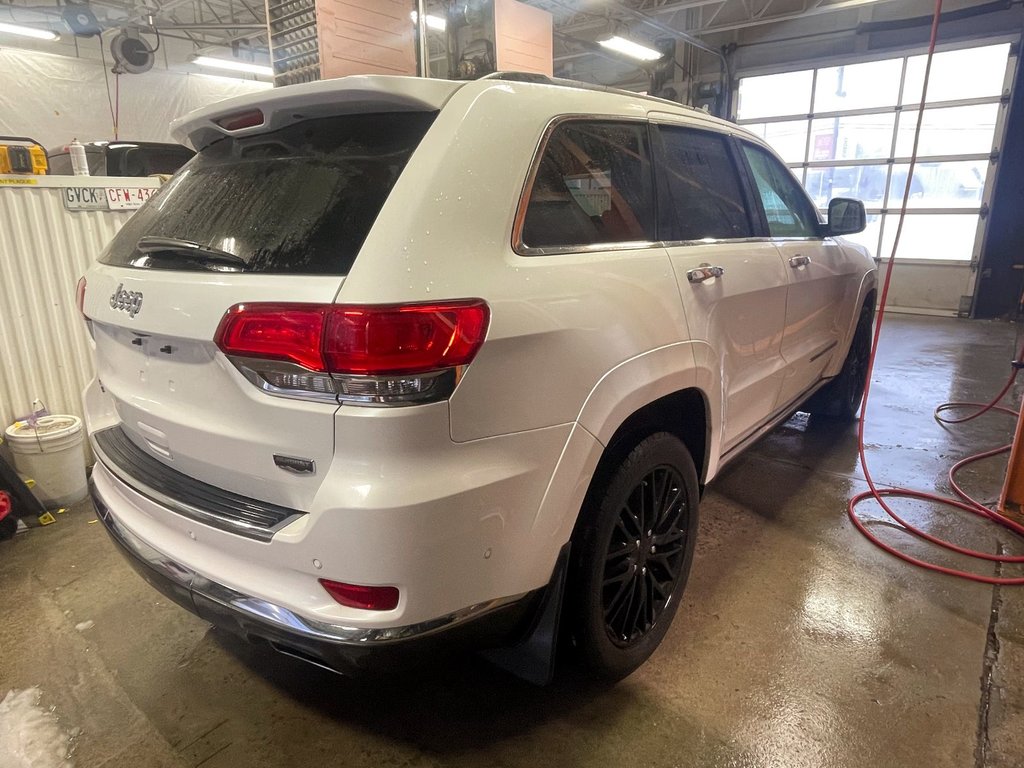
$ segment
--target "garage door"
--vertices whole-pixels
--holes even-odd
[[[907,177],[925,66],[923,54],[741,78],[736,120],[768,141],[790,165],[819,207],[824,208],[831,197],[850,196],[864,201],[868,211],[868,228],[853,238],[884,258],[890,254]],[[893,285],[892,305],[920,311],[952,314],[969,309],[977,263],[984,236],[985,214],[995,171],[1014,63],[1008,43],[941,51],[934,58],[915,172],[910,182],[910,196]]]

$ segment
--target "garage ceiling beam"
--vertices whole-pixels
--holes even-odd
[[[768,24],[794,20],[846,10],[853,8],[882,3],[892,2],[895,0],[841,0],[837,2],[827,3],[823,0],[818,0],[801,10],[761,16],[753,15],[744,20],[718,25],[709,24],[701,27],[700,34],[707,35],[755,27]],[[726,0],[722,5],[723,7],[734,0]]]
[[[841,11],[851,7],[890,2],[895,0],[855,0],[827,3],[823,0],[803,3],[804,7],[797,11],[778,9],[774,0],[755,9],[749,0],[681,0],[677,2],[667,2],[654,7],[648,2],[635,3],[632,9],[654,20],[658,18],[697,8],[705,9],[711,6],[716,6],[715,10],[709,12],[712,19],[722,15],[732,16],[736,20],[714,28],[710,28],[710,21],[705,21],[699,29],[689,29],[691,35],[701,35],[798,18],[804,16]],[[589,19],[561,26],[561,31],[572,34],[603,27],[607,22]],[[669,19],[666,23],[672,25],[673,20]],[[768,13],[774,7],[775,13]]]
[[[657,20],[646,14],[615,0],[607,0],[607,4],[639,22],[647,26],[715,55],[722,56],[721,52],[716,48],[700,40],[687,32],[676,29]]]

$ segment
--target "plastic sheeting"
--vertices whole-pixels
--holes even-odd
[[[36,139],[48,148],[65,144],[76,138],[84,141],[113,139],[113,125],[102,63],[3,47],[0,51],[0,134],[26,136]],[[142,141],[172,141],[168,128],[171,120],[194,109],[231,97],[268,89],[269,83],[153,69],[143,75],[120,75],[119,139]],[[115,92],[115,76],[107,72],[112,100]]]

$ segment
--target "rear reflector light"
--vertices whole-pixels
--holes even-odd
[[[263,125],[265,119],[261,110],[256,109],[240,113],[226,116],[216,120],[215,123],[225,130],[230,131],[235,131],[258,126]]]
[[[225,314],[214,341],[250,381],[272,394],[379,404],[409,404],[443,399],[452,392],[463,367],[471,362],[485,339],[489,318],[488,305],[479,299],[426,304],[366,306],[255,303],[235,305]]]
[[[367,586],[348,584],[336,582],[325,579],[319,579],[320,583],[331,596],[340,604],[365,610],[386,611],[396,608],[399,601],[399,591],[396,587],[388,586]]]

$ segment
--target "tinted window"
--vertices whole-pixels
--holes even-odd
[[[139,146],[108,147],[108,168],[111,173],[128,177],[142,177],[154,174],[172,174],[182,167],[195,154],[185,147],[143,145]]]
[[[69,152],[48,155],[49,170],[51,175],[73,175],[73,168]],[[103,150],[86,148],[86,154],[90,175],[104,175],[104,163],[105,155]]]
[[[659,128],[665,152],[665,166],[659,170],[665,180],[667,191],[660,204],[659,231],[662,240],[689,240],[751,237],[753,232],[741,189],[738,173],[729,152],[725,137],[689,129],[663,126]]]
[[[561,124],[554,130],[544,150],[532,188],[523,226],[522,238],[525,246],[542,248],[654,240],[653,182],[645,123],[597,123],[573,121]]]
[[[48,162],[50,174],[57,175],[72,175],[73,171],[69,154],[67,153],[48,155]]]
[[[763,206],[771,237],[819,237],[818,218],[808,198],[790,171],[775,158],[760,148],[743,143],[743,148],[752,171],[755,183]]]
[[[433,113],[390,113],[373,115],[351,115],[304,121],[270,133],[243,138],[225,138],[207,147],[170,180],[122,228],[100,260],[112,265],[189,270],[204,268],[188,255],[171,250],[141,253],[136,246],[141,237],[175,238],[233,254],[246,262],[246,271],[303,274],[346,274],[387,197],[434,117]]]

